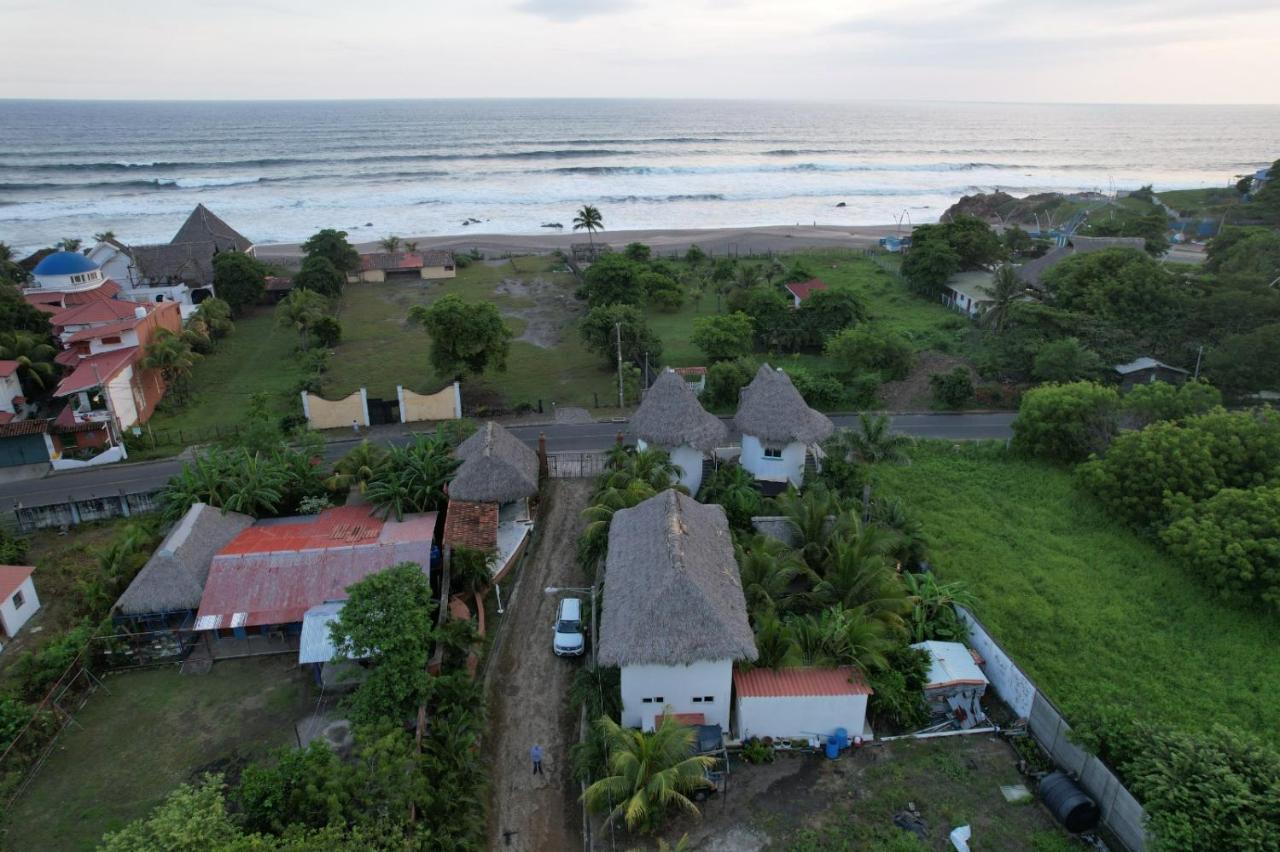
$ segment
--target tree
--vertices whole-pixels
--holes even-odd
[[[1003,257],[1004,251],[998,236],[988,224],[974,216],[963,214],[954,217],[948,222],[937,227],[943,228],[943,237],[957,254],[963,269],[985,269]],[[916,236],[913,232],[913,243]]]
[[[962,407],[974,398],[974,387],[971,374],[968,368],[958,365],[948,372],[930,375],[930,384],[934,398],[945,407],[954,409]]]
[[[334,347],[340,342],[342,335],[342,327],[337,317],[327,315],[319,318],[313,325],[311,330],[318,343],[323,347]]]
[[[712,364],[707,371],[706,387],[704,393],[707,404],[717,407],[729,407],[737,404],[741,389],[750,383],[758,367],[748,358],[740,358],[732,361],[723,361]]]
[[[195,785],[181,784],[148,816],[135,820],[119,830],[105,835],[100,848],[106,852],[133,852],[144,849],[160,852],[179,852],[192,848],[192,844],[209,849],[224,849],[242,838],[242,833],[227,811],[221,776],[207,775]]]
[[[29,332],[41,339],[48,340],[50,333],[49,316],[36,308],[24,299],[18,289],[0,270],[0,334],[16,332]]]
[[[55,247],[61,251],[72,252],[76,252],[80,251],[82,244],[81,238],[65,237],[58,241]]]
[[[640,277],[645,270],[641,264],[621,254],[606,254],[591,264],[584,275],[583,283],[576,295],[586,300],[591,308],[615,304],[640,305],[645,299],[646,293]]]
[[[398,235],[389,235],[379,240],[379,244],[383,251],[390,254],[396,253],[400,247],[402,240]]]
[[[1134,249],[1115,248],[1071,257],[1058,264],[1044,275],[1044,284],[1053,305],[1073,311],[1083,311],[1111,322],[1130,332],[1144,333],[1178,326],[1186,306],[1187,292],[1181,281],[1150,256]]]
[[[647,352],[651,364],[661,363],[662,345],[660,340],[647,324],[639,309],[630,305],[616,304],[592,308],[582,320],[579,328],[580,336],[586,349],[599,356],[605,365],[611,367],[615,366],[617,357],[617,338],[620,332],[623,361],[638,365],[643,364]]]
[[[1013,432],[1012,447],[1017,451],[1068,464],[1083,461],[1091,453],[1106,450],[1117,430],[1118,395],[1114,389],[1089,382],[1077,382],[1063,385],[1047,385],[1032,389],[1023,396],[1017,417],[1012,424]]]
[[[1160,381],[1135,386],[1123,398],[1123,410],[1133,418],[1139,428],[1161,420],[1181,420],[1194,415],[1204,414],[1222,405],[1222,394],[1208,382],[1192,379],[1178,386]]]
[[[836,287],[825,290],[819,290],[812,293],[802,302],[798,311],[801,325],[806,331],[809,345],[820,345],[835,334],[847,328],[866,321],[869,315],[865,304],[857,292],[847,287]]]
[[[294,289],[287,297],[280,302],[275,311],[277,325],[281,327],[292,328],[299,334],[303,348],[309,348],[312,331],[321,320],[329,316],[331,308],[328,302],[320,293],[305,289]]]
[[[1036,355],[1033,362],[1032,374],[1038,381],[1064,383],[1098,378],[1103,369],[1101,359],[1094,353],[1083,347],[1079,340],[1072,336],[1048,342]]]
[[[368,676],[350,697],[349,708],[352,720],[361,723],[393,722],[399,724],[412,717],[427,698],[430,686],[427,665],[434,636],[434,602],[428,577],[419,564],[404,562],[368,576],[347,587],[348,597],[338,617],[329,627],[337,653],[347,658],[372,661]]]
[[[640,263],[647,263],[651,258],[651,250],[649,246],[639,242],[631,242],[624,248],[623,253],[627,258]]]
[[[706,253],[696,244],[691,244],[685,254],[684,258],[687,264],[692,267],[698,267],[704,264],[708,259]]]
[[[1003,230],[1002,241],[1007,252],[1013,255],[1020,255],[1033,249],[1034,242],[1030,235],[1016,223]]]
[[[609,775],[590,785],[584,793],[584,801],[591,810],[598,813],[608,812],[608,823],[621,818],[630,831],[651,832],[660,826],[668,811],[673,809],[692,814],[699,813],[690,796],[697,790],[711,786],[705,774],[715,763],[714,758],[693,754],[694,730],[665,715],[656,730],[650,733],[623,727],[605,715],[595,722],[607,743]]]
[[[839,379],[830,373],[811,371],[803,367],[789,365],[783,368],[804,400],[810,407],[821,410],[832,410],[842,405],[846,398],[845,388]]]
[[[840,332],[827,341],[824,351],[839,373],[848,378],[873,370],[881,372],[886,379],[902,379],[909,373],[914,358],[909,341],[900,334],[883,329],[854,327]]]
[[[730,360],[750,353],[753,334],[753,325],[751,317],[741,311],[731,314],[698,317],[694,319],[690,341],[701,350],[709,362]]]
[[[1003,264],[998,268],[993,276],[988,292],[990,299],[984,305],[979,318],[981,323],[991,329],[994,333],[999,334],[1007,320],[1014,305],[1025,298],[1026,290],[1015,269],[1010,264]]]
[[[231,334],[234,330],[231,307],[224,299],[209,297],[200,303],[192,317],[203,322],[210,337],[214,339],[219,339]]]
[[[1260,327],[1248,333],[1228,336],[1205,356],[1205,370],[1215,383],[1230,394],[1243,395],[1280,388],[1280,322]]]
[[[785,609],[791,600],[790,584],[806,570],[796,552],[772,537],[757,534],[735,543],[735,553],[742,587],[753,622],[760,615]]]
[[[407,513],[429,512],[439,509],[446,500],[445,487],[459,465],[459,460],[453,456],[451,444],[442,436],[420,434],[408,445],[391,447],[374,470],[364,491],[366,498],[384,518],[394,515],[398,521]]]
[[[455,294],[447,294],[428,306],[416,305],[410,310],[409,320],[423,325],[431,337],[431,363],[437,374],[444,376],[460,377],[466,374],[479,375],[490,369],[505,370],[513,333],[503,320],[497,307],[491,303],[468,304]]]
[[[770,347],[777,345],[785,337],[787,324],[796,324],[797,314],[792,308],[791,302],[776,288],[758,284],[746,289],[736,289],[728,297],[728,309],[732,312],[741,312],[751,318],[753,336],[749,330],[747,344],[752,336],[761,346]]]
[[[223,251],[216,253],[213,259],[214,273],[214,286],[219,297],[228,304],[234,316],[241,316],[247,308],[259,302],[265,292],[265,269],[261,263],[247,254],[235,251]]]
[[[293,277],[293,288],[295,292],[300,289],[314,291],[328,298],[335,298],[341,294],[345,281],[345,275],[326,256],[314,255],[304,259],[300,271]]]
[[[585,205],[579,209],[573,220],[573,231],[587,230],[589,237],[589,242],[594,252],[594,233],[598,230],[603,230],[603,216],[595,206]]]
[[[941,295],[945,284],[961,267],[961,259],[946,241],[935,240],[919,245],[914,245],[907,253],[902,262],[901,271],[911,289],[918,294],[927,298],[937,300]]]
[[[365,439],[349,451],[335,464],[333,473],[325,484],[330,490],[339,491],[356,487],[362,495],[385,456],[385,451],[376,445]]]
[[[751,518],[759,514],[763,501],[752,474],[740,465],[720,465],[703,483],[698,496],[699,502],[718,504],[724,508],[729,522],[736,530],[751,530]]]
[[[116,236],[113,230],[109,229],[101,232],[96,232],[93,236],[94,242],[105,242],[115,240]]]
[[[969,636],[967,628],[957,615],[955,607],[960,606],[972,609],[976,602],[976,598],[962,581],[940,582],[935,574],[931,572],[917,574],[908,572],[902,574],[905,587],[912,601],[911,610],[908,618],[911,642],[916,643],[933,640],[965,642]]]
[[[1259,605],[1274,612],[1280,612],[1280,517],[1280,491],[1279,487],[1245,489],[1225,488],[1198,504],[1185,504],[1161,537],[1171,553],[1185,561],[1204,582],[1224,597],[1247,606]]]
[[[144,369],[160,370],[168,394],[174,401],[180,404],[188,399],[190,388],[190,376],[195,363],[201,356],[192,351],[190,343],[182,336],[162,327],[155,334],[145,349],[141,364]]]
[[[58,372],[54,359],[58,351],[47,342],[47,338],[25,330],[18,330],[0,334],[0,359],[17,362],[17,375],[27,397],[33,397],[52,389]]]

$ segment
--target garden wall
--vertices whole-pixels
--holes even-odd
[[[462,409],[459,383],[455,382],[432,394],[418,394],[401,386],[397,386],[397,391],[401,423],[461,419]]]
[[[350,428],[353,422],[366,427],[370,425],[367,403],[367,394],[363,387],[340,400],[328,400],[306,391],[302,392],[303,409],[310,428],[319,429]]]

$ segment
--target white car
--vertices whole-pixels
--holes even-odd
[[[585,646],[585,639],[582,629],[582,601],[578,598],[566,598],[561,600],[558,606],[556,623],[554,629],[553,651],[558,656],[582,656]]]

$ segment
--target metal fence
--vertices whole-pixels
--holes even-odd
[[[602,451],[591,451],[589,452],[569,452],[547,453],[548,475],[552,478],[584,478],[593,477],[601,473],[604,469],[609,455]]]
[[[18,506],[14,510],[18,530],[24,534],[40,529],[67,527],[90,522],[156,511],[160,510],[159,490],[67,501],[37,506]]]
[[[1028,720],[1028,730],[1058,766],[1075,777],[1080,785],[1100,806],[1103,823],[1121,844],[1133,852],[1144,852],[1147,846],[1146,819],[1143,807],[1104,763],[1075,745],[1069,738],[1070,727],[1061,711],[1047,698],[993,638],[982,623],[970,612],[962,607],[955,607],[969,628],[971,645],[984,658],[987,675],[998,694],[1014,711]]]

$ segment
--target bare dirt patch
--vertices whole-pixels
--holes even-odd
[[[568,688],[581,662],[555,657],[550,644],[558,597],[543,593],[547,586],[582,586],[587,581],[576,561],[576,543],[584,525],[581,513],[587,506],[593,484],[592,480],[551,480],[540,510],[534,543],[518,572],[485,676],[490,730],[483,754],[490,772],[489,847],[520,850],[567,850],[581,847],[579,789],[572,777],[568,749],[577,739],[577,716],[569,705]],[[544,748],[544,776],[533,776],[529,752],[534,743]]]
[[[505,279],[495,287],[494,293],[525,304],[503,308],[502,315],[523,320],[527,324],[518,339],[544,349],[553,349],[563,340],[565,328],[574,322],[581,313],[582,305],[573,296],[571,291],[562,285],[540,277],[530,279]]]
[[[901,412],[918,411],[929,411],[932,398],[930,379],[933,375],[949,373],[957,366],[968,368],[972,381],[978,383],[978,375],[971,365],[962,358],[934,351],[918,353],[913,368],[905,379],[885,383],[880,387],[879,396],[884,410]]]

